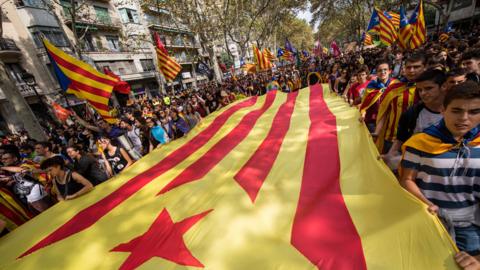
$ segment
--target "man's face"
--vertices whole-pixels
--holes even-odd
[[[377,66],[377,72],[376,70],[377,76],[380,80],[384,81],[388,80],[389,77],[391,72],[388,64],[384,63],[386,64],[381,64]]]
[[[37,155],[44,156],[46,153],[46,148],[39,144],[35,145],[35,151]]]
[[[13,154],[8,153],[1,155],[1,160],[3,164],[7,166],[11,166],[16,164],[17,158],[12,155]]]
[[[462,66],[470,73],[475,73],[480,74],[480,59],[468,59],[463,61],[462,62]]]
[[[469,131],[473,128],[480,124],[480,99],[455,99],[448,105],[443,114],[444,116],[446,126],[453,136],[457,138],[462,137]]]
[[[424,72],[425,68],[424,64],[420,61],[416,61],[418,62],[407,62],[405,66],[405,77],[410,81],[414,81],[420,74]]]
[[[454,86],[458,84],[460,84],[466,81],[466,76],[464,75],[461,75],[457,76],[452,76],[448,77],[446,82],[447,90],[448,91]]]
[[[424,81],[420,82],[417,82],[416,87],[417,90],[421,99],[427,106],[427,107],[431,104],[437,103],[439,102],[443,102],[443,101],[445,94],[444,88],[437,84],[431,81]]]

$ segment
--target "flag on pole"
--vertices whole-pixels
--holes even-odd
[[[255,63],[257,66],[257,68],[259,71],[271,69],[272,68],[272,64],[271,63],[265,55],[254,45],[253,46],[253,52]]]
[[[118,79],[105,75],[86,63],[77,59],[51,44],[47,39],[43,39],[43,43],[59,83],[62,90],[75,95],[79,98],[87,101],[102,117],[106,121],[110,123],[115,123],[116,119],[110,115],[108,103],[114,87],[118,83]]]
[[[377,12],[377,9],[374,9],[371,16],[366,32],[369,33],[377,33],[377,35],[380,31],[380,19]]]
[[[264,48],[263,51],[263,55],[267,58],[270,63],[272,63],[278,60],[277,59],[273,54],[268,48]]]
[[[393,44],[396,41],[397,37],[397,32],[393,23],[389,17],[382,12],[378,10],[377,9],[377,13],[380,20],[379,26],[379,30],[380,40],[384,45],[389,46]]]
[[[400,25],[400,14],[393,12],[386,12],[387,17],[389,17],[396,29],[398,29]]]
[[[332,53],[334,57],[337,57],[341,55],[341,53],[340,49],[334,40],[332,40],[330,48],[331,46]]]
[[[182,69],[180,64],[176,62],[174,58],[170,57],[161,40],[157,32],[154,32],[154,36],[157,56],[159,68],[162,73],[167,81],[173,81],[178,74],[181,70]]]
[[[424,16],[423,5],[423,1],[421,0],[420,1],[410,19],[409,22],[412,26],[412,28],[411,49],[415,49],[420,47],[426,40],[426,29]]]
[[[373,44],[372,37],[369,33],[365,32],[362,35],[362,41],[364,46],[374,45]]]
[[[124,81],[117,75],[112,71],[111,71],[109,67],[105,66],[103,69],[103,70],[105,74],[117,79],[118,81],[116,85],[114,86],[113,91],[123,94],[124,94],[128,95],[131,91],[131,88],[129,84],[125,81]]]
[[[454,260],[455,248],[448,234],[437,217],[429,213],[425,204],[404,190],[386,166],[377,160],[378,153],[365,126],[358,123],[359,113],[328,89],[327,85],[317,84],[289,94],[272,91],[260,97],[252,97],[225,107],[204,119],[201,126],[191,131],[188,139],[176,140],[154,151],[112,179],[98,186],[91,192],[67,202],[61,202],[1,239],[0,252],[0,268],[12,270],[23,269],[259,269],[323,269],[328,270],[407,269],[458,269]]]
[[[288,51],[292,53],[296,53],[296,49],[293,47],[288,39],[289,38],[286,38],[285,45],[285,50]]]
[[[400,12],[400,16],[401,20],[400,23],[399,38],[399,42],[400,46],[404,49],[410,49],[411,46],[412,28],[410,24],[406,15],[405,8],[401,5]]]
[[[53,109],[56,116],[61,122],[65,122],[70,115],[72,115],[72,112],[64,108],[59,104],[53,101],[51,103]]]

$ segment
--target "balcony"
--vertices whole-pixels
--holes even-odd
[[[84,29],[88,28],[93,31],[97,30],[110,31],[119,31],[121,28],[121,22],[119,18],[115,17],[105,16],[101,16],[91,20],[85,20],[77,19],[76,24],[76,28],[79,29]],[[69,25],[71,28],[72,20],[67,15],[65,18],[65,24]]]
[[[15,40],[4,38],[0,38],[0,61],[4,62],[5,63],[15,63],[19,62],[22,55],[22,54],[21,50],[17,47],[14,41]]]
[[[28,85],[25,83],[17,83],[16,85],[23,97],[34,96],[35,94],[35,92],[32,87]],[[36,88],[37,91],[40,89]]]
[[[120,75],[121,79],[125,81],[130,81],[147,79],[151,78],[155,78],[155,71],[145,71],[147,72],[142,72],[134,73],[130,74]]]

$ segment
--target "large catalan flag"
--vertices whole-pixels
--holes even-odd
[[[267,70],[272,68],[272,65],[267,56],[260,51],[254,44],[253,47],[253,52],[255,63],[257,66],[257,70],[261,71],[263,70]]]
[[[155,32],[154,35],[157,56],[159,69],[162,73],[167,81],[173,81],[178,74],[181,70],[182,69],[180,64],[176,62],[175,58],[170,57],[161,40],[157,32]]]
[[[108,104],[113,88],[119,80],[98,71],[86,63],[79,60],[51,44],[47,39],[43,39],[44,46],[62,90],[75,95],[80,99],[84,99],[108,122],[113,123],[117,120],[109,114],[109,108]]]
[[[213,113],[185,137],[158,148],[111,180],[95,187],[93,191],[74,200],[62,202],[0,239],[0,269],[228,269],[323,269],[327,270],[376,269],[457,269],[453,256],[457,250],[438,219],[427,212],[427,206],[401,188],[395,177],[381,161],[365,126],[358,121],[359,112],[344,102],[342,98],[330,93],[327,85],[316,85],[288,94],[272,91],[265,95],[242,100]]]
[[[412,26],[411,49],[415,49],[421,46],[426,40],[426,34],[427,36],[426,30],[424,14],[423,7],[423,1],[421,0],[420,1],[410,19],[409,22]]]
[[[379,32],[380,40],[384,45],[389,46],[391,45],[396,41],[397,37],[397,31],[393,22],[392,21],[391,17],[386,13],[377,10],[377,12],[379,19]]]

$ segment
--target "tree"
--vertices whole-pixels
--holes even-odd
[[[298,18],[293,15],[289,15],[286,19],[281,22],[280,23],[276,31],[276,35],[279,41],[284,41],[288,38],[291,43],[297,48],[303,50],[312,49],[314,45],[314,39],[312,27],[304,20]]]

